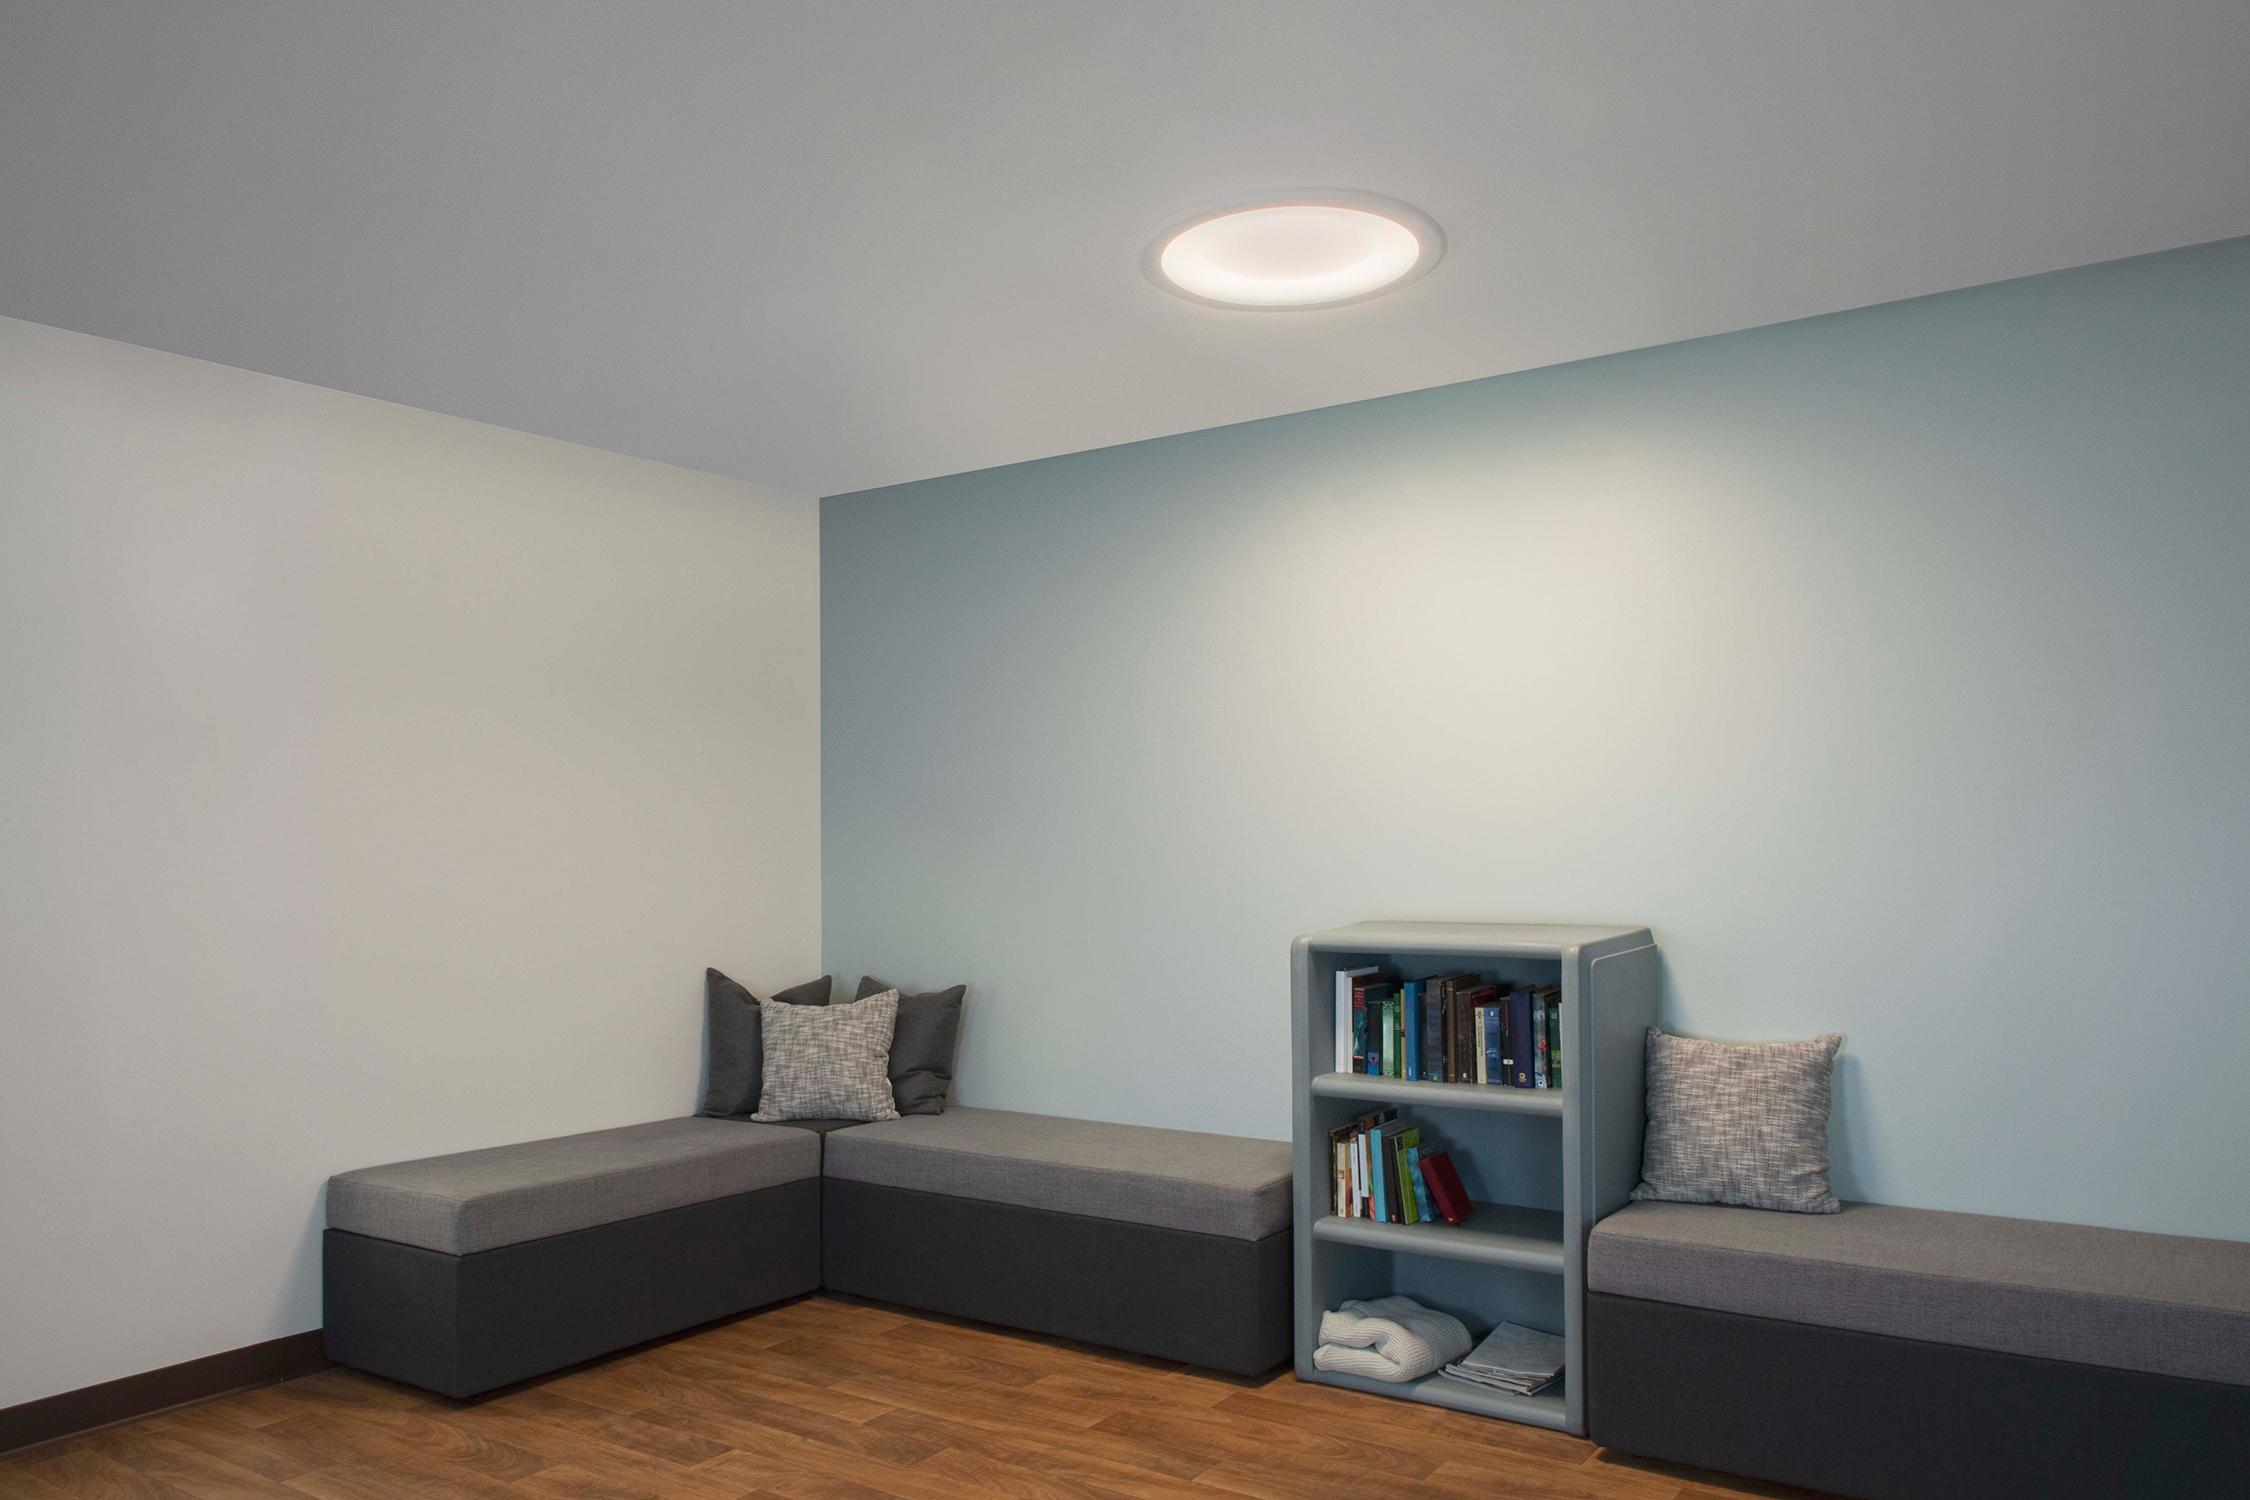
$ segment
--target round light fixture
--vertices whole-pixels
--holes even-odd
[[[1406,204],[1374,194],[1329,189],[1255,193],[1205,204],[1170,225],[1150,242],[1142,257],[1143,272],[1159,286],[1191,301],[1239,310],[1285,310],[1340,306],[1379,295],[1425,275],[1444,255],[1445,237],[1434,221]]]

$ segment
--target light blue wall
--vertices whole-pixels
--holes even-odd
[[[1280,1137],[1287,1133],[1287,943],[1293,934],[1369,917],[1647,922],[1667,956],[1666,1023],[1731,1039],[1845,1032],[1833,1142],[1842,1193],[1889,1202],[2250,1238],[2250,239],[2237,241],[1224,429],[827,500],[823,506],[824,946],[833,970],[972,987],[959,1094],[968,1103]]]

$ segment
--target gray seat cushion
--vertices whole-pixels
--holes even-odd
[[[684,1118],[398,1163],[331,1177],[326,1198],[328,1227],[457,1255],[464,1255],[819,1176],[821,1138],[813,1132],[745,1122]]]
[[[1290,1143],[955,1106],[942,1115],[912,1116],[840,1130],[827,1136],[824,1175],[833,1178],[1251,1240],[1261,1239],[1290,1226],[1292,1169]]]
[[[1706,1205],[1637,1202],[1599,1223],[1590,1235],[1587,1285],[1598,1292],[1953,1345],[2250,1386],[2250,1244],[1850,1202],[1835,1216],[1815,1216]]]

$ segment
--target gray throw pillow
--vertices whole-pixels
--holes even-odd
[[[888,1070],[897,1109],[901,1115],[943,1114],[950,1092],[965,986],[956,985],[944,990],[911,995],[901,994]],[[856,993],[862,999],[898,988],[864,975]]]
[[[1829,1033],[1809,1041],[1736,1044],[1666,1035],[1652,1026],[1646,1040],[1647,1119],[1642,1183],[1630,1194],[1633,1199],[1722,1204],[1805,1213],[1835,1213],[1841,1207],[1830,1189],[1828,1135],[1833,1060],[1843,1037]]]
[[[863,1121],[898,1119],[887,1071],[898,1001],[896,991],[849,1003],[816,1008],[766,1001],[760,1005],[763,1032],[764,1066],[760,1103],[752,1118],[760,1122],[839,1118]]]
[[[706,1031],[708,1062],[707,1092],[700,1114],[715,1117],[753,1112],[758,1106],[762,1075],[761,1025],[756,995],[718,970],[706,969]],[[794,1005],[824,1007],[829,1003],[833,988],[832,976],[824,976],[776,993],[773,998]]]

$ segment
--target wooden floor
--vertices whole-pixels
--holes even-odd
[[[420,1500],[429,1497],[739,1500],[750,1495],[815,1500],[1318,1500],[1327,1497],[1474,1500],[1498,1496],[1633,1500],[1809,1493],[1630,1459],[1564,1436],[1410,1403],[1302,1384],[1288,1373],[1245,1380],[822,1293],[466,1403],[336,1369],[0,1458],[0,1497],[155,1497],[159,1500]]]

